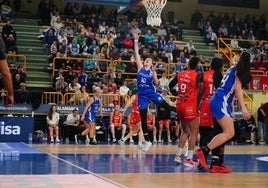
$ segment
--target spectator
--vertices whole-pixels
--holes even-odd
[[[124,79],[123,75],[121,71],[118,71],[114,80],[114,81],[118,88],[120,88],[121,85],[122,87],[124,80],[125,82],[125,77]]]
[[[258,137],[259,142],[262,142],[263,144],[264,140],[264,133],[265,135],[264,128],[264,121],[265,117],[261,110],[261,108],[260,107],[265,103],[261,103],[261,104],[257,111],[257,115],[258,127],[258,131],[259,139]]]
[[[100,78],[98,74],[97,76],[96,70],[93,70],[91,74],[91,76],[90,74],[87,80],[87,88],[91,94],[93,91],[92,87],[93,85],[97,86],[97,84],[100,80]]]
[[[81,86],[78,82],[78,77],[74,77],[74,78],[70,84],[69,82],[69,86],[70,92],[76,92],[80,90]]]
[[[207,44],[211,44],[216,45],[217,43],[217,38],[218,38],[216,34],[213,30],[214,29],[209,29],[209,31],[207,35],[206,34],[206,38]]]
[[[86,74],[86,70],[85,69],[81,69],[81,71],[78,75],[77,78],[78,76],[78,83],[82,86],[86,85],[85,86],[88,84],[87,83],[88,75]]]
[[[240,48],[238,44],[237,36],[235,35],[233,35],[233,37],[230,42],[230,47],[234,50],[240,50]]]
[[[58,112],[55,111],[57,111],[57,107],[56,105],[52,105],[50,108],[46,118],[49,131],[50,138],[50,142],[53,143],[54,141],[54,132],[56,137],[55,141],[59,143],[60,142],[59,135],[59,125],[58,127],[59,123],[60,117]]]
[[[14,72],[12,78],[14,79],[16,74],[19,74],[20,76],[21,83],[22,82],[26,82],[26,73],[25,73],[22,65],[18,65],[16,70]]]
[[[104,54],[100,53],[100,56],[97,62],[97,68],[98,72],[107,72],[107,71],[109,68],[109,61],[106,60],[108,59],[106,59]]]
[[[14,96],[16,96],[15,98],[15,102],[18,104],[26,104],[30,102],[30,91],[26,90],[26,84],[24,83],[20,83],[20,88],[16,91],[15,91],[17,95]]]
[[[14,39],[16,43],[16,39],[17,35],[16,37],[16,32],[12,25],[11,24],[11,20],[7,19],[9,20],[6,20],[6,24],[2,27],[2,37],[6,45],[6,42],[10,34],[12,34],[14,38]]]
[[[54,33],[53,29],[49,29],[47,32],[47,35],[45,35],[44,40],[44,51],[46,55],[49,55],[50,49],[51,46],[54,41],[58,41],[57,40],[56,34],[55,36]]]
[[[165,46],[168,44],[165,38],[165,36],[160,36],[160,39],[158,43],[158,48],[159,52],[161,52],[165,50]]]
[[[57,30],[61,29],[59,28],[60,29],[55,28],[55,26],[55,25],[60,17],[59,14],[59,12],[56,12],[52,14],[50,22],[50,25],[54,26],[54,28]]]
[[[167,33],[166,28],[165,30],[163,23],[162,25],[161,23],[160,28],[157,29],[157,34],[159,37],[162,36],[166,37],[167,35]]]
[[[21,78],[20,74],[15,74],[15,77],[13,79],[13,90],[17,90],[20,89],[20,84],[23,82]]]
[[[74,140],[74,134],[75,136],[78,132],[78,127],[80,123],[80,115],[78,114],[78,110],[76,109],[74,109],[71,114],[68,114],[67,117],[66,121],[64,123],[64,139],[67,144],[70,140]]]
[[[117,72],[121,72],[124,73],[125,71],[126,65],[122,62],[122,58],[120,57],[116,60],[119,60],[115,62],[115,70],[113,71]]]
[[[144,43],[145,47],[152,46],[152,47],[156,47],[155,43],[154,45],[154,40],[155,38],[154,33],[153,35],[151,31],[149,28],[144,36]]]
[[[89,98],[89,95],[86,90],[86,86],[84,85],[77,91],[76,91],[67,103],[68,104],[83,105],[87,103]]]
[[[164,140],[162,136],[163,127],[164,125],[167,132],[167,140],[170,144],[172,141],[171,142],[170,131],[170,110],[168,110],[158,105],[157,108],[157,115],[159,122],[159,133],[158,142],[164,142]],[[171,102],[166,100],[168,92],[167,87],[164,87],[162,90],[162,95],[169,104]]]
[[[156,142],[156,131],[157,131],[155,123],[155,116],[148,108],[147,113],[147,118],[146,123],[147,121],[147,127],[148,131],[152,132],[153,134],[153,142]]]
[[[187,48],[189,53],[190,53],[194,52],[196,55],[196,49],[194,45],[192,40],[189,40],[189,41],[186,45]]]
[[[268,133],[267,135],[268,131],[267,132],[268,124],[268,102],[266,102],[262,104],[260,108],[261,113],[262,113],[265,118],[264,119],[264,140],[267,145],[268,141]]]
[[[1,20],[6,21],[8,19],[12,20],[11,21],[12,24],[14,20],[14,15],[10,1],[11,0],[4,0],[1,4]]]
[[[123,83],[119,88],[119,93],[122,95],[127,95],[129,90],[128,85],[128,84],[127,80],[124,80]]]
[[[18,50],[16,42],[14,38],[13,34],[9,34],[9,35],[6,42],[6,53],[8,54],[12,53],[10,54],[18,54]]]
[[[73,38],[72,41],[73,42],[69,44],[70,56],[73,57],[79,57],[80,56],[79,51],[80,53],[80,45],[77,43],[76,38]]]
[[[123,139],[126,132],[126,124],[122,123],[122,118],[123,118],[121,113],[120,112],[120,107],[119,105],[115,105],[114,110],[115,111],[111,112],[110,117],[110,122],[109,124],[113,140],[111,140],[115,143],[116,142],[115,131],[116,130],[122,130],[121,137],[121,139]]]
[[[167,77],[166,78],[166,74],[164,71],[161,76],[161,78],[159,78],[159,86],[161,90],[168,87],[169,81]]]
[[[127,34],[125,38],[123,40],[123,47],[127,49],[132,49],[133,47],[133,41],[131,39],[129,34]]]
[[[67,39],[68,44],[70,44],[71,43],[74,36],[74,32],[70,24],[68,22],[66,25],[65,32]]]
[[[61,91],[67,86],[68,86],[67,82],[65,82],[65,79],[63,75],[59,75],[61,76],[57,77],[57,80],[55,84],[56,91]]]
[[[131,90],[133,94],[136,94],[137,92],[137,79],[133,79],[129,84],[128,86],[129,90]]]
[[[107,85],[109,80],[113,80],[111,81],[114,82],[114,78],[115,78],[113,71],[110,67],[107,72],[107,73],[104,74],[102,80],[103,84],[106,84]]]

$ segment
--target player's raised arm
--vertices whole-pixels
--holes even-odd
[[[139,52],[139,48],[138,44],[139,40],[139,34],[136,32],[132,32],[132,34],[134,38],[134,50],[136,62],[138,70],[139,71],[143,66]]]

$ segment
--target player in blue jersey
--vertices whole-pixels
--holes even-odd
[[[138,39],[139,41],[139,34],[135,32],[133,32],[134,40],[134,47],[136,62],[138,70],[137,77],[138,99],[138,105],[140,113],[141,118],[142,128],[144,135],[145,142],[143,146],[143,150],[146,151],[149,149],[152,144],[149,140],[147,124],[146,119],[147,121],[147,110],[149,101],[151,101],[156,104],[158,104],[168,110],[170,110],[170,106],[169,105],[164,99],[160,93],[157,93],[155,87],[159,85],[159,81],[157,77],[157,74],[155,70],[155,67],[153,67],[153,61],[151,57],[143,57],[144,60],[143,63],[139,54]]]
[[[226,72],[222,80],[220,85],[215,92],[210,101],[210,108],[213,116],[221,127],[223,132],[215,136],[207,146],[203,149],[197,150],[196,153],[200,161],[200,165],[206,169],[208,169],[208,165],[206,164],[206,160],[207,156],[211,150],[214,150],[212,158],[212,164],[210,167],[209,171],[213,173],[227,173],[233,171],[229,168],[225,168],[219,165],[220,146],[233,137],[235,132],[234,129],[234,125],[232,105],[234,94],[237,98],[242,111],[243,119],[247,120],[251,117],[252,113],[247,109],[245,103],[243,99],[243,89],[247,88],[248,85],[251,79],[250,68],[250,54],[244,51],[241,55],[237,64],[229,68]]]
[[[86,127],[86,128],[81,134],[81,136],[84,136],[89,134],[90,141],[89,144],[94,145],[98,144],[93,139],[94,136],[96,131],[95,129],[96,123],[96,115],[99,110],[100,112],[100,116],[102,116],[102,106],[101,89],[97,87],[95,89],[95,94],[91,97],[86,105],[86,106],[81,117],[81,121],[83,121]],[[76,141],[77,143],[77,139],[76,137]]]

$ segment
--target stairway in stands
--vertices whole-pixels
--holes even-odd
[[[17,35],[17,43],[19,54],[25,55],[27,63],[26,66],[26,70],[27,76],[26,81],[27,85],[27,89],[32,90],[50,90],[52,86],[51,77],[49,73],[43,69],[48,65],[47,61],[47,57],[44,53],[42,46],[42,41],[38,40],[38,35],[40,35],[41,26],[38,25],[39,20],[35,19],[23,18],[19,18],[17,17],[13,26],[15,28]]]
[[[188,43],[189,40],[192,40],[194,45],[197,50],[197,54],[200,55],[202,54],[203,55],[205,59],[211,60],[216,54],[217,53],[216,50],[210,49],[208,45],[204,42],[204,37],[202,36],[200,36],[200,31],[198,30],[187,29],[183,29],[183,41],[184,45]]]

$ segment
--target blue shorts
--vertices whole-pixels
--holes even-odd
[[[211,99],[209,104],[212,115],[212,117],[217,118],[215,119],[220,119],[224,116],[233,117],[232,113],[232,109],[231,104],[229,104],[222,99],[224,98],[220,98],[214,95]]]
[[[151,101],[155,104],[159,104],[164,100],[162,96],[158,93],[154,92],[145,94],[141,95],[143,94],[138,94],[138,105],[139,109],[147,109],[148,107],[149,100],[150,101]]]
[[[92,122],[96,122],[96,114],[92,112],[87,112],[85,115],[85,122],[88,123]]]

